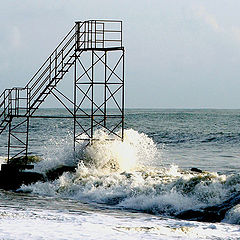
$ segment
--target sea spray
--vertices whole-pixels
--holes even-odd
[[[43,160],[39,163],[38,164],[34,164],[34,170],[41,173],[44,173],[49,170],[62,165],[75,166],[77,165],[76,158],[74,158],[72,139],[71,133],[68,133],[64,138],[58,137],[54,138],[52,137],[48,139],[42,147],[41,154],[42,152],[42,156],[41,156]],[[80,147],[84,149],[84,143],[82,143]]]
[[[1,157],[0,155],[0,171],[1,169],[1,165],[7,163],[7,157]]]
[[[55,196],[74,199],[86,202],[92,202],[114,206],[118,208],[132,209],[155,214],[174,215],[179,212],[189,209],[197,209],[218,204],[230,197],[234,192],[239,191],[240,178],[237,174],[228,176],[215,173],[206,172],[198,173],[181,169],[175,165],[168,167],[158,167],[153,164],[154,161],[160,161],[158,150],[153,141],[144,134],[140,134],[133,130],[126,130],[124,142],[116,138],[111,141],[104,141],[105,133],[100,131],[95,133],[99,140],[90,145],[83,147],[80,152],[78,165],[75,173],[65,173],[58,179],[52,182],[38,183],[27,186],[23,186],[22,190],[30,190],[36,194]],[[238,219],[237,209],[234,213],[228,215]]]
[[[121,139],[115,139],[110,141],[106,141],[106,134],[101,133],[97,136],[93,136],[98,138],[98,140],[92,142],[92,144],[86,147],[85,151],[85,155],[83,161],[85,165],[97,168],[98,169],[106,169],[116,171],[130,170],[136,168],[137,158],[137,152],[135,148],[129,142],[125,141],[121,141]]]
[[[43,173],[48,170],[61,165],[76,165],[82,161],[86,166],[104,170],[117,171],[121,171],[133,169],[142,164],[147,165],[151,165],[155,162],[161,162],[161,153],[151,138],[144,134],[131,129],[129,129],[124,131],[124,142],[117,136],[113,134],[110,136],[111,140],[105,140],[110,138],[102,129],[95,132],[93,138],[98,140],[93,140],[91,145],[86,141],[79,141],[76,147],[76,152],[73,154],[72,147],[72,141],[69,133],[64,139],[50,138],[43,148],[43,161],[40,163],[35,165],[35,170]]]
[[[86,202],[94,202],[128,209],[132,209],[146,212],[156,214],[173,215],[178,212],[188,209],[195,209],[219,203],[231,195],[232,188],[219,176],[215,174],[203,173],[199,174],[178,170],[177,175],[173,175],[174,171],[168,168],[163,168],[159,169],[147,167],[128,172],[121,172],[117,171],[113,172],[100,171],[99,169],[86,167],[83,163],[78,166],[76,174],[68,173],[63,174],[60,178],[52,182],[34,184],[30,186],[21,188],[31,190],[35,193],[43,195],[57,196],[75,199]],[[176,169],[176,166],[171,167]]]
[[[238,204],[227,212],[225,217],[223,221],[224,222],[234,224],[240,224],[240,204]]]
[[[113,135],[111,141],[106,141],[107,135],[104,131],[97,131],[94,135],[94,139],[98,139],[91,144],[86,147],[84,154],[83,160],[85,164],[90,165],[99,169],[107,169],[117,171],[126,171],[133,170],[138,165],[143,164],[147,165],[151,165],[153,161],[161,161],[158,149],[152,140],[144,134],[140,134],[136,131],[130,129],[124,131],[124,142],[117,136]]]

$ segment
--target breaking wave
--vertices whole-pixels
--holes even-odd
[[[123,142],[116,137],[113,141],[105,141],[105,132],[101,131],[96,132],[95,137],[100,139],[87,146],[83,143],[79,148],[77,159],[67,153],[63,158],[62,163],[77,164],[76,172],[72,173],[67,172],[54,181],[44,182],[40,182],[27,186],[22,186],[22,191],[30,191],[35,194],[47,195],[75,199],[89,203],[92,202],[109,206],[146,212],[148,213],[166,215],[176,215],[180,212],[190,209],[199,209],[219,204],[223,202],[234,194],[240,192],[240,174],[220,175],[216,173],[206,172],[196,172],[189,170],[183,170],[175,165],[168,167],[161,166],[161,151],[147,135],[130,129],[125,131],[125,137]],[[231,223],[240,223],[239,204],[227,211],[224,221]],[[53,167],[52,163],[47,163],[52,159],[47,159],[37,164],[35,168],[44,171],[49,168],[49,166]]]

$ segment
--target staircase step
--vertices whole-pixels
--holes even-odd
[[[9,147],[16,148],[18,148],[23,149],[27,147],[20,145],[10,145]]]
[[[23,134],[27,134],[27,132],[20,131],[22,132],[16,131],[11,131],[11,133]]]
[[[68,72],[68,70],[60,70],[57,72]]]

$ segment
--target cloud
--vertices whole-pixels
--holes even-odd
[[[18,27],[17,26],[13,26],[10,33],[10,41],[12,45],[12,47],[18,48],[19,46],[20,48],[21,42],[21,33]]]
[[[235,26],[232,26],[231,29],[231,31],[235,38],[236,39],[240,42],[240,28]]]
[[[210,27],[217,32],[222,32],[224,29],[219,24],[217,21],[216,17],[208,12],[207,12],[206,8],[202,6],[197,6],[199,7],[195,7],[195,12],[197,16],[204,20],[206,24],[210,26]]]
[[[205,24],[211,27],[214,31],[214,32],[227,36],[228,39],[237,42],[239,45],[240,41],[240,27],[239,27],[235,25],[222,25],[218,22],[216,17],[212,14],[208,12],[206,8],[203,6],[195,6],[194,9],[195,16],[196,16],[200,19],[205,22]]]

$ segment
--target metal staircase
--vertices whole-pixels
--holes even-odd
[[[0,99],[0,107],[1,111],[0,115],[1,119],[0,128],[0,134],[4,131],[11,120],[10,117],[32,116],[35,111],[39,108],[41,104],[62,79],[69,70],[74,63],[75,51],[75,40],[76,36],[75,25],[71,30],[57,47],[47,59],[32,78],[27,84],[24,88],[17,88],[7,89],[1,94]],[[25,97],[21,97],[21,93],[25,95]],[[81,51],[77,53],[80,55]]]
[[[8,128],[8,159],[23,155],[27,156],[28,148],[28,142],[29,120],[50,94],[55,90],[59,83],[69,71],[74,64],[75,68],[75,74],[76,76],[77,60],[79,61],[83,52],[90,51],[93,57],[97,50],[104,53],[105,59],[109,51],[121,51],[122,55],[117,64],[123,60],[124,49],[122,46],[122,21],[109,21],[91,20],[83,22],[76,22],[75,26],[72,28],[46,60],[29,82],[22,88],[17,88],[5,89],[0,96],[0,136]],[[84,93],[82,99],[77,102],[77,97],[75,96],[73,104],[74,111],[70,111],[74,119],[74,143],[76,140],[76,125],[80,125],[76,115],[83,101],[89,97],[89,90],[85,92],[79,88],[79,81],[80,77],[75,76],[75,95],[78,88]],[[93,61],[91,68],[86,70],[81,63],[85,75],[89,76],[89,70],[92,70],[92,77],[94,65],[98,62],[102,61],[105,66],[105,79],[103,83],[106,89],[111,89],[107,86],[109,80],[113,74],[115,69],[109,67],[99,56],[96,62]],[[95,104],[93,99],[94,95],[91,96],[92,106],[100,110],[103,105],[105,109],[103,115],[106,120],[106,102],[116,94],[112,93],[108,99],[105,95],[105,103],[100,106]],[[93,132],[93,127],[97,125],[102,125],[100,121],[99,124],[93,124],[95,111],[92,109],[92,115],[82,111],[88,117],[92,119],[91,128],[91,132]],[[115,115],[121,117],[121,123],[123,128],[123,98],[122,103],[120,111],[120,115]],[[91,78],[88,87],[93,89],[95,79]],[[107,80],[106,71],[110,69],[111,75]],[[109,34],[118,34],[117,38],[112,39]],[[118,77],[121,81],[120,83],[123,91],[123,77]],[[12,149],[14,149],[14,154],[10,154]],[[89,131],[89,127],[86,131],[82,131],[85,133]]]

